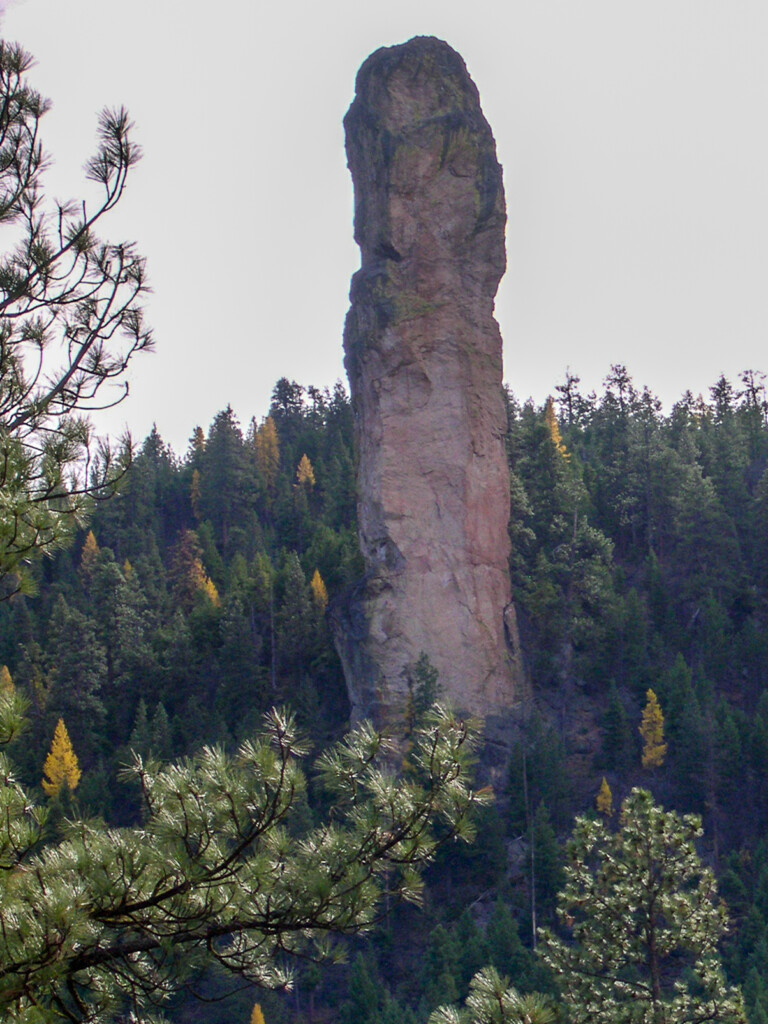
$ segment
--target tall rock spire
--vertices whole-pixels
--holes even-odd
[[[358,71],[355,98],[345,118],[347,155],[355,189],[355,238],[361,249],[361,268],[353,277],[344,344],[355,421],[359,532],[367,575],[344,608],[336,608],[336,633],[355,715],[386,721],[403,708],[419,655],[424,651],[437,671],[443,694],[459,709],[485,715],[504,711],[519,698],[521,673],[509,635],[512,622],[508,565],[509,476],[505,452],[506,415],[502,387],[502,342],[494,315],[494,297],[505,268],[505,208],[501,168],[496,158],[494,138],[480,108],[478,93],[459,54],[437,38],[423,37],[375,52]]]

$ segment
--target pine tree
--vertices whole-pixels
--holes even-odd
[[[150,747],[151,753],[161,761],[166,760],[172,755],[172,740],[171,727],[166,709],[162,702],[158,702],[149,725]]]
[[[289,956],[318,961],[335,956],[329,935],[367,932],[397,898],[418,902],[422,887],[421,875],[443,841],[472,835],[470,811],[485,799],[468,782],[473,730],[445,712],[435,712],[414,749],[414,762],[420,766],[419,780],[398,778],[392,773],[393,745],[366,724],[319,757],[314,778],[327,790],[329,815],[319,826],[308,822],[299,840],[289,826],[306,793],[307,780],[301,766],[306,750],[291,716],[273,710],[265,719],[265,733],[243,743],[231,757],[220,747],[206,746],[195,757],[164,767],[154,759],[136,760],[124,773],[137,783],[142,802],[140,828],[109,828],[94,820],[72,822],[61,839],[40,843],[44,815],[9,770],[0,774],[0,976],[0,1018],[42,1024],[144,1018],[145,1010],[188,980],[187,965],[220,967],[265,988],[284,988],[290,981]],[[18,709],[7,698],[0,703],[0,743],[9,741],[18,725]]]
[[[81,773],[78,762],[63,720],[60,718],[56,726],[50,750],[46,758],[43,769],[45,777],[42,781],[42,786],[46,794],[50,797],[56,797],[60,792],[65,785],[71,793],[76,788],[81,778]]]
[[[424,998],[428,1006],[434,1007],[443,1002],[453,1002],[459,997],[458,986],[459,964],[462,951],[456,935],[439,923],[430,934],[423,962],[423,976]]]
[[[495,967],[499,973],[510,976],[518,988],[529,991],[544,987],[551,988],[551,980],[540,959],[533,950],[524,945],[520,937],[518,918],[512,911],[508,905],[499,899],[496,903],[486,928],[486,936],[489,949],[489,966]]]
[[[609,688],[606,706],[603,718],[603,737],[601,767],[605,767],[610,770],[623,771],[633,759],[633,740],[625,709],[613,679]]]
[[[314,635],[314,615],[312,609],[312,597],[296,552],[290,552],[283,561],[276,583],[275,644],[275,657],[279,682],[285,687],[296,686],[305,670],[307,656],[311,651]]]
[[[579,817],[569,843],[565,884],[559,896],[558,916],[570,935],[567,941],[545,932],[539,948],[547,965],[555,972],[572,1024],[629,1024],[635,1022],[677,1024],[716,1020],[719,1024],[747,1024],[741,993],[725,981],[717,946],[727,927],[727,910],[718,897],[713,871],[702,865],[695,847],[702,834],[700,819],[693,815],[680,816],[654,805],[650,792],[634,789],[622,806],[618,832],[611,832],[604,822]]]
[[[612,791],[604,775],[600,788],[596,798],[596,807],[599,813],[607,818],[611,817],[613,813]]]
[[[93,495],[105,496],[124,473],[130,453],[127,442],[114,451],[105,443],[98,443],[87,417],[88,411],[120,400],[126,370],[133,355],[151,346],[151,333],[143,326],[140,302],[147,289],[144,262],[131,243],[112,244],[98,239],[98,223],[121,199],[130,171],[141,155],[131,138],[132,125],[125,110],[104,110],[99,118],[97,154],[86,164],[86,178],[98,183],[102,197],[95,203],[50,201],[43,181],[49,158],[41,142],[41,122],[51,104],[32,87],[27,74],[34,61],[20,46],[4,42],[0,42],[0,219],[10,230],[10,247],[0,255],[0,312],[2,343],[0,370],[0,586],[5,595],[30,588],[30,554],[53,551],[69,542],[89,511]]]
[[[140,698],[134,721],[133,727],[130,734],[128,745],[129,750],[145,759],[149,756],[151,748],[150,730],[146,704],[143,698]]]
[[[429,1016],[428,1024],[550,1024],[555,1018],[555,1014],[547,999],[537,993],[522,995],[510,986],[507,978],[499,975],[494,967],[486,967],[475,975],[470,984],[470,991],[463,1009],[442,1005]]]
[[[205,450],[206,442],[205,432],[200,425],[196,425],[189,440],[189,445],[187,457],[192,464],[196,465],[199,458]]]
[[[662,766],[667,752],[667,745],[664,741],[664,719],[662,711],[655,693],[652,689],[648,689],[646,696],[647,700],[643,713],[639,731],[643,740],[642,763],[643,768],[657,768]]]
[[[425,713],[438,700],[440,692],[439,671],[434,667],[425,651],[421,651],[415,664],[409,670],[407,680],[408,691],[404,711],[406,736],[409,736],[413,730],[423,719]]]
[[[340,1014],[341,1024],[376,1024],[383,994],[380,980],[376,974],[375,963],[370,956],[358,954],[352,965],[349,981],[349,997]]]
[[[61,595],[52,609],[45,649],[44,662],[47,667],[46,680],[48,684],[45,709],[51,717],[64,719],[77,737],[80,754],[87,762],[96,757],[100,742],[99,728],[106,718],[105,697],[109,690],[109,664],[106,650],[99,638],[94,620],[67,604]]]

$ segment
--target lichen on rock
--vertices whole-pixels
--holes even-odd
[[[355,715],[390,721],[405,703],[414,667],[423,651],[438,671],[441,691],[457,708],[483,715],[502,713],[520,697],[521,672],[512,637],[508,564],[509,475],[505,452],[506,419],[502,388],[502,344],[494,314],[494,297],[505,268],[505,208],[502,176],[492,133],[482,113],[478,93],[460,56],[446,42],[421,36],[402,45],[377,50],[362,66],[357,76],[356,96],[345,119],[348,161],[355,189],[355,238],[361,249],[361,269],[353,276],[344,344],[355,421],[359,532],[367,575],[346,601],[334,608],[335,631]]]

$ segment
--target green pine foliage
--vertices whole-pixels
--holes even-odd
[[[702,833],[700,821],[696,816],[679,817],[655,805],[649,792],[635,788],[622,805],[618,830],[613,832],[601,821],[578,818],[568,849],[566,880],[559,898],[558,914],[568,936],[565,940],[547,931],[542,946],[544,960],[555,974],[573,1024],[610,1024],[663,1021],[673,1024],[692,1024],[704,1020],[747,1024],[741,993],[725,981],[717,946],[727,927],[727,908],[718,900],[714,873],[701,863],[695,846]]]
[[[307,752],[292,715],[275,709],[267,716],[262,731],[229,756],[219,747],[206,746],[197,756],[168,765],[136,757],[126,772],[140,787],[143,813],[140,827],[107,829],[100,821],[71,821],[61,839],[41,844],[44,816],[14,777],[3,754],[0,796],[5,809],[0,835],[0,1003],[5,1021],[49,1023],[62,1019],[91,1024],[125,1017],[138,1018],[204,969],[217,968],[266,989],[289,986],[291,958],[321,962],[335,958],[331,936],[369,931],[382,905],[395,899],[417,902],[422,888],[421,874],[442,841],[472,837],[471,810],[485,798],[472,788],[468,772],[475,737],[465,723],[436,708],[416,738],[412,758],[422,782],[396,777],[390,769],[394,746],[365,724],[318,758],[315,773],[332,797],[332,811],[322,824],[307,822],[300,836],[293,834],[292,819],[307,786],[300,762]],[[19,698],[10,693],[0,700],[0,742],[18,727]],[[62,724],[58,727],[63,778],[74,789],[80,777]],[[57,783],[56,742],[44,767],[51,784]]]

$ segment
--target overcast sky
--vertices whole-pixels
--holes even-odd
[[[343,375],[341,338],[350,278],[359,262],[352,236],[352,190],[345,162],[341,120],[352,99],[356,70],[371,51],[424,33],[443,37],[462,54],[476,83],[504,165],[508,208],[508,269],[496,303],[504,341],[505,377],[517,395],[542,401],[571,367],[587,390],[598,387],[612,363],[622,362],[669,405],[687,388],[705,393],[722,371],[735,380],[743,368],[768,369],[764,332],[768,321],[768,6],[764,0],[477,0],[330,0],[182,2],[178,0],[1,0],[3,36],[23,44],[37,59],[33,82],[55,105],[44,121],[44,142],[56,162],[49,176],[51,192],[62,198],[86,195],[81,168],[93,148],[97,113],[104,105],[127,105],[145,155],[105,233],[111,240],[134,239],[147,257],[154,293],[147,305],[158,351],[134,363],[130,396],[109,428],[126,423],[142,438],[153,424],[181,454],[196,423],[204,426],[230,402],[243,424],[266,413],[272,384],[281,376],[324,387]]]

